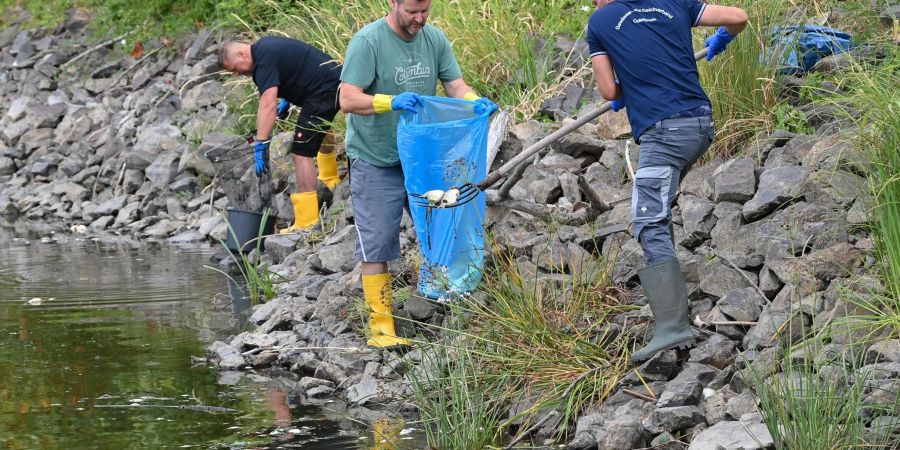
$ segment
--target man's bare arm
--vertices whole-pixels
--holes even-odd
[[[618,98],[622,95],[620,88],[615,82],[615,74],[612,65],[611,60],[608,55],[601,55],[592,56],[592,64],[594,75],[597,85],[602,97],[606,100],[611,101]]]
[[[350,113],[360,115],[371,115],[376,113],[373,105],[373,100],[374,96],[365,93],[362,88],[348,83],[342,82],[340,86],[340,95],[339,99],[341,111],[345,113]]]
[[[748,22],[748,18],[746,13],[742,8],[708,4],[703,11],[697,26],[724,26],[727,32],[732,35],[736,35],[744,30]]]
[[[276,115],[278,88],[279,87],[275,86],[268,89],[261,94],[258,107],[256,141],[262,141],[269,139],[274,128],[276,119]]]

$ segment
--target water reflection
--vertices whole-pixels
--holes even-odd
[[[63,237],[41,241],[36,235],[24,239],[0,227],[0,449],[62,448],[76,449],[113,448],[283,448],[366,449],[372,440],[365,425],[348,419],[347,411],[327,405],[305,405],[291,400],[285,387],[256,373],[217,373],[205,365],[191,366],[191,356],[204,356],[207,343],[230,336],[246,325],[250,305],[239,286],[222,274],[206,268],[211,248],[183,249],[125,242],[107,243]]]

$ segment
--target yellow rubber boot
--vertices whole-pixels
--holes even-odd
[[[318,166],[318,179],[322,181],[327,186],[329,190],[333,190],[340,181],[336,159],[336,155],[334,152],[328,153],[322,153],[318,153],[316,158]]]
[[[295,217],[293,225],[280,231],[281,234],[285,234],[302,231],[307,231],[317,224],[319,220],[318,196],[316,192],[304,192],[291,194],[290,198],[292,203]]]
[[[381,348],[399,346],[411,346],[410,341],[396,336],[392,308],[391,275],[389,273],[370,275],[362,275],[363,292],[366,303],[371,310],[369,324],[372,338],[367,341],[368,345]]]

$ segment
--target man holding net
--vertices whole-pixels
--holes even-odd
[[[251,44],[231,41],[223,44],[219,52],[219,67],[237,75],[251,76],[260,96],[257,115],[257,126],[254,143],[254,168],[258,177],[269,171],[269,143],[277,119],[288,119],[291,103],[301,108],[290,149],[295,169],[297,192],[290,195],[295,217],[293,225],[280,232],[287,233],[309,230],[319,223],[319,207],[316,188],[318,178],[331,190],[340,182],[332,139],[327,133],[338,110],[337,99],[341,65],[328,55],[310,45],[297,40],[278,36],[266,36]]]
[[[440,29],[426,24],[431,7],[431,0],[391,0],[391,10],[387,16],[365,26],[354,36],[349,44],[341,77],[340,102],[342,111],[348,113],[346,138],[347,154],[351,161],[350,178],[354,215],[358,236],[355,258],[362,261],[362,284],[366,303],[371,308],[369,345],[377,347],[408,346],[410,341],[396,336],[392,313],[391,276],[386,263],[400,256],[399,236],[401,219],[408,200],[397,145],[397,128],[400,109],[414,112],[421,102],[419,95],[435,96],[437,82],[441,81],[447,96],[475,101],[477,108],[497,109],[493,103],[476,95],[464,80],[449,41]]]

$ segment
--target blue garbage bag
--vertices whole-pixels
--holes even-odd
[[[398,150],[405,178],[405,185],[409,195],[420,194],[437,189],[445,191],[468,182],[477,183],[486,177],[487,137],[489,126],[489,113],[474,114],[474,102],[443,97],[425,96],[416,113],[402,112],[398,126]],[[440,301],[448,301],[474,290],[482,278],[484,251],[484,232],[485,200],[483,192],[473,201],[454,208],[434,208],[418,206],[411,202],[410,211],[415,227],[421,255],[424,261],[419,270],[418,290],[423,296]]]
[[[790,74],[796,74],[808,72],[820,59],[833,54],[838,54],[849,50],[852,45],[852,36],[848,34],[832,28],[817,25],[805,24],[805,25],[774,26],[771,36],[769,58],[774,57],[773,53],[779,56],[779,73]]]

